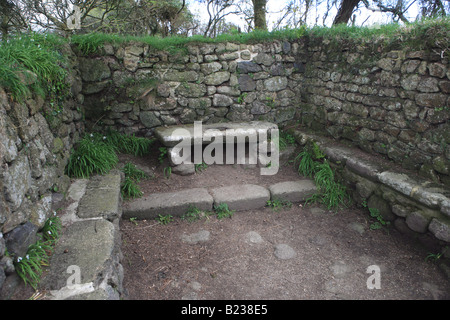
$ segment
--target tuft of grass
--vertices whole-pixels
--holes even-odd
[[[91,133],[92,134],[86,134],[82,140],[80,141],[78,146],[72,153],[66,168],[66,172],[70,177],[81,178],[88,178],[94,174],[106,174],[117,164],[118,160],[114,147],[100,139],[95,135]]]
[[[298,170],[297,168],[298,173],[306,177],[310,177],[311,178],[315,172],[316,168],[316,164],[314,160],[313,155],[306,147],[305,149],[298,154],[294,160],[294,163],[296,166],[298,162]]]
[[[51,96],[51,100],[60,100],[68,95],[67,85],[65,82],[67,72],[65,68],[67,64],[67,59],[61,52],[62,45],[66,42],[64,39],[55,35],[35,33],[30,32],[13,37],[0,45],[0,85],[10,92],[13,99],[20,101],[24,99],[32,92],[44,97]]]
[[[148,154],[150,146],[154,140],[141,137],[137,137],[133,135],[126,135],[120,134],[114,131],[108,131],[105,135],[98,133],[94,133],[86,134],[79,143],[77,148],[72,151],[68,164],[66,167],[66,172],[69,176],[77,178],[88,178],[94,174],[105,174],[115,167],[118,161],[117,153],[123,153],[132,154],[137,156],[141,156]]]
[[[26,285],[30,284],[33,289],[36,289],[41,279],[45,267],[50,265],[49,264],[50,257],[53,252],[55,243],[58,239],[61,228],[61,222],[58,216],[53,216],[46,221],[42,230],[41,238],[34,244],[30,245],[24,257],[17,257],[14,261],[15,270],[19,277],[23,280]]]
[[[136,167],[133,163],[127,162],[122,169],[125,175],[125,179],[123,184],[121,187],[121,191],[122,197],[126,199],[133,198],[137,198],[142,196],[143,194],[138,185],[139,181],[142,179],[148,178],[148,175],[144,172]]]
[[[137,168],[133,163],[129,162],[127,162],[124,166],[122,170],[126,176],[138,182],[142,179],[144,179],[148,178],[148,176],[145,172],[140,169]]]
[[[134,42],[143,43],[148,45],[155,50],[163,50],[173,54],[182,53],[186,53],[186,46],[191,43],[195,44],[202,43],[212,43],[235,42],[244,44],[269,41],[274,40],[292,40],[302,37],[306,31],[305,26],[298,29],[288,29],[268,31],[255,30],[249,33],[243,33],[223,34],[213,38],[204,37],[200,35],[195,35],[190,37],[174,36],[164,38],[153,36],[130,36],[113,34],[97,33],[92,33],[81,35],[73,35],[70,42],[75,45],[83,54],[87,55],[100,53],[105,43],[118,44]]]
[[[346,206],[350,203],[350,198],[344,185],[337,181],[333,170],[330,166],[328,161],[325,157],[325,154],[322,152],[317,144],[313,143],[307,145],[299,155],[295,158],[294,163],[298,165],[298,173],[307,177],[313,178],[318,189],[318,192],[309,198],[306,202],[317,202],[325,205],[328,209],[332,209],[336,210]]]
[[[101,139],[107,144],[114,148],[118,153],[131,154],[137,156],[143,156],[149,153],[149,148],[155,140],[142,137],[137,137],[133,134],[134,135],[129,135],[121,134],[115,131],[109,129],[105,135],[96,134],[97,139]]]
[[[285,150],[288,146],[296,144],[295,137],[287,132],[281,130],[279,133],[279,149],[280,151]]]
[[[51,242],[55,242],[59,237],[59,234],[62,227],[62,224],[60,219],[58,216],[54,215],[55,216],[48,218],[42,229],[43,238],[47,241]]]

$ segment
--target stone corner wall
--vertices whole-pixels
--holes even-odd
[[[296,59],[299,44],[283,41],[276,41],[264,44],[247,45],[234,43],[202,44],[189,44],[185,53],[175,54],[153,50],[147,44],[131,43],[118,46],[106,45],[102,55],[90,57],[80,57],[80,67],[83,84],[87,119],[93,123],[130,133],[151,134],[153,129],[159,126],[190,123],[197,121],[208,123],[231,121],[267,120],[281,124],[294,118],[298,106],[297,99],[299,92],[298,81],[304,68],[301,62]]]
[[[4,89],[0,87],[0,289],[9,275],[14,274],[13,259],[24,255],[29,245],[35,243],[37,239],[37,235],[50,215],[59,209],[58,204],[63,198],[66,191],[70,184],[70,179],[65,173],[65,168],[74,144],[84,132],[83,108],[78,99],[80,99],[81,81],[75,64],[76,58],[72,57],[72,62],[67,78],[73,98],[66,99],[58,113],[51,105],[50,101],[34,94],[30,94],[23,102],[13,101]]]
[[[380,155],[396,163],[409,170],[416,171],[429,179],[450,186],[450,123],[450,69],[448,65],[448,55],[439,48],[428,48],[424,50],[409,49],[400,46],[387,48],[382,45],[383,41],[362,44],[355,41],[342,42],[339,47],[325,39],[313,39],[306,45],[304,54],[308,59],[302,85],[301,121],[303,125],[317,132],[323,132],[336,139],[347,141],[367,152]]]
[[[219,43],[213,44],[188,44],[183,52],[176,54],[154,50],[146,44],[136,42],[118,45],[106,44],[101,55],[78,58],[83,83],[84,105],[89,126],[110,127],[123,132],[150,136],[157,126],[191,123],[195,121],[210,122],[264,120],[277,123],[282,127],[292,121],[304,127],[350,143],[370,153],[377,154],[437,182],[450,186],[450,95],[450,73],[447,56],[434,48],[423,50],[406,49],[399,43],[386,47],[382,41],[367,42],[354,40],[337,41],[311,36],[289,41],[274,41],[258,44]]]

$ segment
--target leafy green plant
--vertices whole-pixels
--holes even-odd
[[[283,208],[286,209],[286,208],[290,208],[292,207],[292,203],[290,201],[282,199],[273,199],[271,200],[267,200],[267,206],[271,208],[272,208],[272,210],[276,212]]]
[[[166,147],[159,147],[159,151],[160,153],[158,157],[159,162],[162,163],[167,156],[168,151]]]
[[[374,208],[369,208],[370,216],[376,219],[377,221],[371,224],[370,227],[371,230],[376,230],[390,225],[390,222],[384,220],[378,209]]]
[[[204,162],[200,163],[202,164],[195,164],[195,172],[202,172],[200,171],[207,170],[205,169],[209,166]]]
[[[295,139],[292,135],[286,132],[280,130],[278,142],[280,151],[285,150],[288,146],[296,144]]]
[[[121,187],[121,191],[122,197],[126,199],[133,198],[138,198],[142,196],[143,194],[139,187],[136,183],[136,181],[126,176],[123,184]]]
[[[190,205],[187,211],[184,215],[182,215],[181,219],[190,222],[194,222],[199,220],[203,218],[204,217],[208,217],[212,213],[203,211],[194,206]]]
[[[242,104],[244,102],[246,97],[247,97],[248,93],[244,92],[246,93],[243,93],[239,96],[237,100],[238,104]]]
[[[138,225],[138,222],[136,220],[138,219],[135,217],[131,217],[130,216],[129,221],[135,224],[136,225]]]
[[[214,209],[216,213],[216,215],[219,220],[225,218],[231,218],[234,213],[234,210],[230,210],[227,203],[221,203],[217,205],[214,205]]]
[[[345,186],[336,180],[333,169],[330,166],[324,154],[320,149],[317,144],[311,143],[306,146],[294,160],[294,164],[298,164],[298,173],[307,177],[313,178],[318,189],[318,192],[309,198],[305,203],[316,202],[323,204],[329,209],[337,209],[343,206],[347,206],[350,202],[350,198],[346,190]]]
[[[94,174],[106,174],[117,164],[118,158],[113,147],[105,142],[100,140],[92,133],[86,135],[79,143],[78,147],[73,151],[69,159],[68,165],[66,167],[66,172],[69,176],[77,178],[88,178]]]
[[[122,170],[124,172],[125,176],[138,182],[142,179],[144,179],[148,178],[148,176],[145,172],[140,169],[137,168],[133,163],[129,162],[127,162],[124,166]]]
[[[162,214],[158,215],[157,220],[160,224],[166,225],[173,221],[174,220],[172,215],[160,215]]]
[[[324,162],[316,165],[314,179],[319,192],[315,197],[311,198],[311,200],[315,200],[324,205],[329,209],[337,209],[348,204],[350,200],[345,187],[340,183],[335,180],[334,172],[326,159]]]

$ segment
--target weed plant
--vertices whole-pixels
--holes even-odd
[[[294,136],[284,131],[280,131],[279,134],[279,149],[280,151],[285,150],[288,146],[293,145],[297,144],[296,143]]]
[[[174,221],[174,220],[173,216],[169,214],[170,215],[161,215],[160,213],[156,219],[159,223],[165,225],[169,224],[169,223]]]
[[[133,198],[138,198],[142,196],[143,194],[136,182],[136,181],[126,176],[123,184],[121,187],[121,191],[122,197],[126,199]]]
[[[126,199],[131,198],[137,198],[142,196],[143,194],[138,185],[141,179],[148,178],[148,175],[144,172],[136,167],[133,163],[127,162],[122,169],[125,175],[125,179],[123,184],[121,188],[122,197]]]
[[[376,219],[376,221],[370,225],[370,229],[372,230],[376,230],[380,229],[384,227],[388,227],[390,224],[390,222],[384,220],[378,209],[374,208],[369,208],[370,216]]]
[[[30,245],[24,257],[17,257],[14,262],[15,270],[20,278],[23,280],[26,285],[29,284],[35,290],[41,279],[42,274],[44,270],[44,267],[49,266],[49,258],[53,252],[55,243],[59,237],[61,228],[61,222],[59,217],[54,216],[47,220],[42,230],[41,238],[34,244]]]
[[[149,148],[154,141],[153,139],[149,139],[144,137],[137,137],[133,134],[134,135],[124,135],[112,130],[108,130],[105,136],[98,134],[96,134],[97,139],[100,139],[112,147],[119,153],[127,154],[131,154],[137,156],[143,156],[149,153]]]
[[[336,210],[350,203],[350,198],[346,190],[345,186],[338,182],[335,176],[334,172],[324,154],[316,143],[310,143],[302,150],[294,160],[294,164],[298,165],[298,173],[307,177],[313,178],[317,187],[318,192],[309,198],[306,202],[317,202],[326,206],[329,210],[331,209]]]
[[[231,218],[234,213],[234,210],[230,210],[227,203],[221,203],[217,205],[214,205],[214,209],[216,213],[216,215],[219,220],[225,218]]]
[[[200,220],[205,217],[209,217],[212,213],[203,211],[192,205],[190,205],[187,211],[184,215],[182,215],[181,219],[190,222],[194,222]]]
[[[290,201],[281,199],[273,199],[267,201],[267,206],[271,208],[272,208],[273,211],[277,212],[283,208],[285,209],[290,208],[292,207],[292,203]]]
[[[44,225],[42,230],[43,238],[47,241],[51,243],[56,241],[59,237],[59,234],[62,227],[62,225],[61,221],[59,217],[55,215],[55,216],[49,218]]]
[[[110,144],[105,142],[103,138],[100,140],[96,134],[86,134],[84,138],[79,143],[78,147],[71,154],[66,170],[67,175],[77,178],[88,178],[94,174],[105,174],[115,167],[118,161],[118,158],[116,154],[116,149]]]

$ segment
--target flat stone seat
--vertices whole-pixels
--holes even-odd
[[[152,194],[148,196],[137,199],[123,206],[123,217],[126,219],[132,218],[143,219],[152,219],[156,218],[160,215],[170,215],[179,217],[186,213],[191,205],[201,210],[208,211],[212,210],[213,206],[213,199],[205,188],[192,188],[173,192]]]
[[[290,181],[276,183],[268,187],[271,195],[271,200],[285,200],[289,201],[293,203],[298,202],[304,202],[310,197],[317,192],[317,188],[313,180],[307,179],[302,180]]]
[[[239,211],[256,209],[265,207],[269,199],[270,201],[270,194],[269,190],[261,186],[250,184],[246,184],[244,185],[236,185],[214,188],[210,189],[210,192],[214,199],[214,205],[218,205],[222,203],[226,203],[230,210],[234,210]]]
[[[222,136],[224,143],[227,136],[231,136],[239,138],[247,138],[251,136],[258,138],[259,134],[268,134],[273,129],[278,129],[278,126],[274,123],[262,121],[252,121],[250,122],[232,122],[208,124],[201,124],[202,144],[208,144],[213,141],[213,138]],[[190,141],[194,143],[194,124],[183,125],[162,126],[155,129],[155,135],[165,147],[173,147],[182,141]]]

